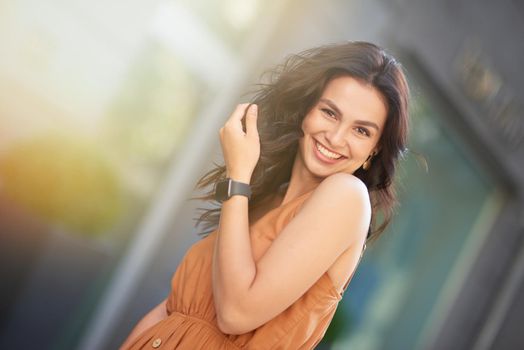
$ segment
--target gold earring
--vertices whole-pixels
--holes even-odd
[[[364,163],[363,163],[362,167],[364,170],[368,170],[370,168],[371,164],[371,159],[374,155],[374,152],[372,152],[368,157]]]

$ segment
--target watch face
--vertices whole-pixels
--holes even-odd
[[[221,202],[228,199],[228,192],[229,182],[228,180],[225,180],[218,182],[215,189],[215,199],[220,202]]]

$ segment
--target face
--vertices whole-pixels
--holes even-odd
[[[372,152],[378,151],[378,143],[386,120],[387,110],[380,92],[373,87],[348,76],[343,76],[331,80],[326,87],[319,101],[309,112],[305,117],[302,124],[304,135],[299,141],[299,150],[296,162],[301,176],[308,176],[322,179],[334,173],[343,172],[352,174],[363,165]]]

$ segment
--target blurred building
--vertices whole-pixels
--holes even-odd
[[[400,207],[394,222],[378,243],[369,248],[319,349],[524,349],[524,338],[519,331],[524,318],[524,92],[524,74],[519,65],[524,56],[524,4],[518,0],[484,1],[375,0],[285,1],[262,2],[258,0],[50,1],[0,2],[0,349],[115,349],[144,314],[168,294],[172,275],[188,247],[199,239],[194,223],[198,208],[208,204],[189,200],[197,180],[221,158],[217,131],[237,103],[246,101],[261,73],[290,54],[317,45],[345,40],[368,40],[382,45],[399,58],[408,72],[413,98],[410,150],[399,172]]]

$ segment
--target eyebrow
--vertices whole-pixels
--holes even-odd
[[[335,103],[328,99],[324,98],[320,98],[320,101],[323,102],[329,106],[340,116],[342,116],[342,114],[340,110],[336,105]],[[364,120],[356,120],[355,122],[359,124],[368,126],[374,128],[378,131],[379,131],[379,129],[378,125],[373,122],[368,121]]]

